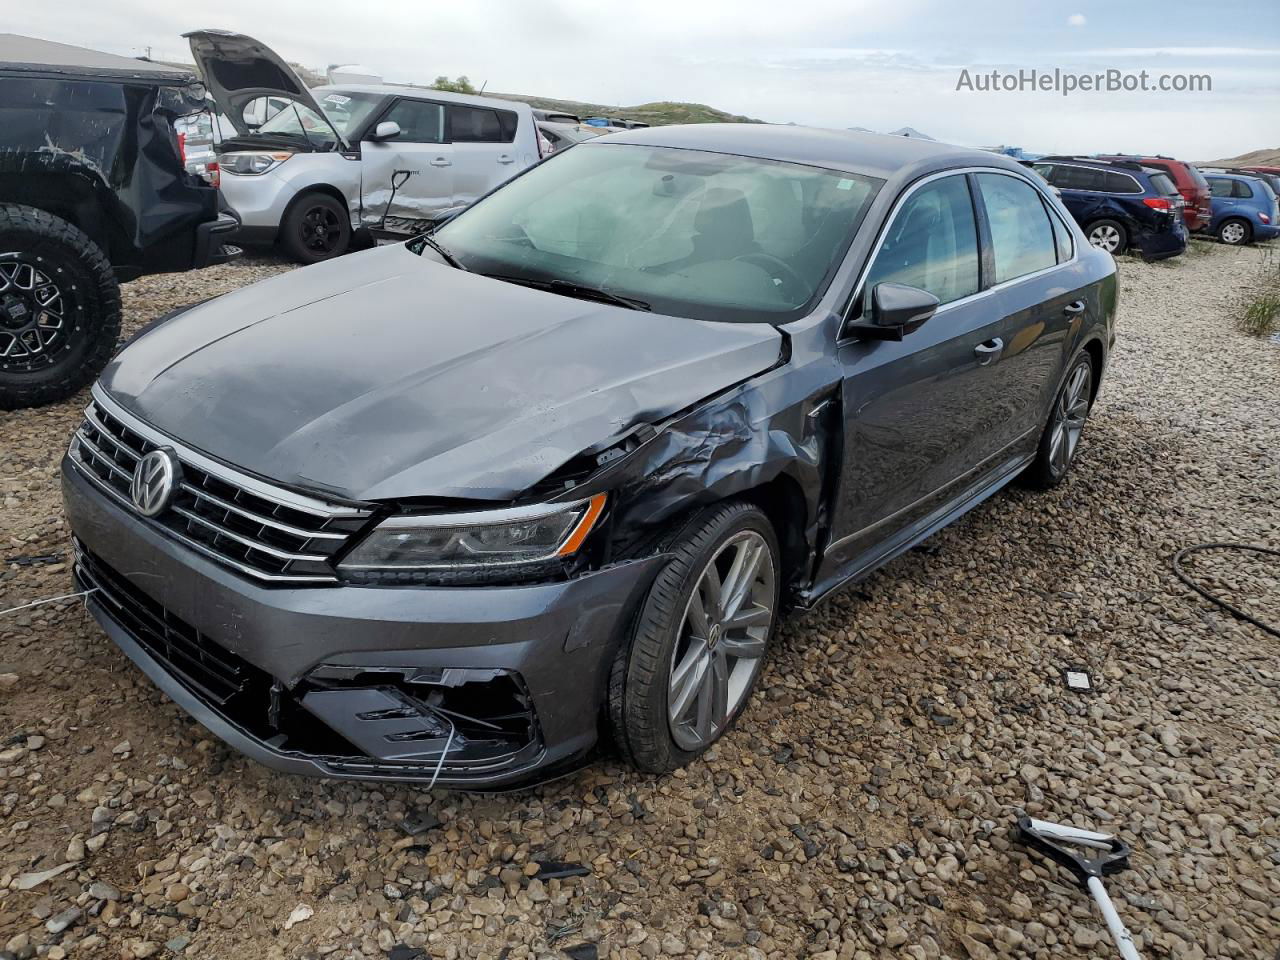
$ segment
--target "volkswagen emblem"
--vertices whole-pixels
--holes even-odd
[[[164,449],[156,449],[143,456],[136,467],[130,489],[131,498],[138,511],[145,516],[153,517],[166,509],[179,482],[179,465],[171,453]]]

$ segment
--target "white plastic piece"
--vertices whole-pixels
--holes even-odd
[[[1140,956],[1136,949],[1131,934],[1119,916],[1101,880],[1096,877],[1091,877],[1088,882],[1088,888],[1102,913],[1123,960],[1140,960]]]

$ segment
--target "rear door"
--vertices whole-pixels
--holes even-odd
[[[393,121],[400,127],[400,134],[390,141],[361,141],[362,222],[369,226],[389,225],[394,228],[407,226],[394,221],[418,221],[439,219],[454,206],[455,183],[453,146],[445,141],[445,108],[441,103],[413,98],[399,98],[384,111],[377,122]]]
[[[446,111],[447,135],[453,147],[454,177],[454,205],[459,208],[466,206],[512,176],[522,167],[515,142],[518,125],[518,115],[511,110],[449,103]]]

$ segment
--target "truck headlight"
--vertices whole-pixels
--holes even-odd
[[[599,494],[574,504],[541,504],[527,507],[448,514],[391,517],[382,523],[351,551],[339,565],[341,571],[480,571],[570,557],[579,549],[604,509],[606,494]]]
[[[270,171],[289,159],[293,154],[289,152],[241,151],[221,154],[218,159],[223,171],[239,175],[259,175]]]

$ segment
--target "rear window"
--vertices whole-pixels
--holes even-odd
[[[1158,173],[1149,175],[1150,182],[1156,193],[1168,196],[1179,194],[1176,186],[1172,180],[1167,174]]]
[[[512,142],[515,137],[517,118],[515,113],[511,111],[456,105],[449,105],[447,109],[450,141],[455,143],[478,142]]]
[[[1208,189],[1208,183],[1200,170],[1196,167],[1188,164],[1186,168],[1191,178],[1197,186],[1204,189]]]

